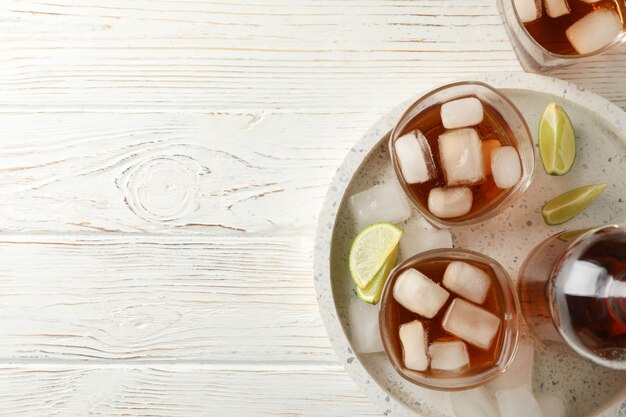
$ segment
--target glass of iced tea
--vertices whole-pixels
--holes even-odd
[[[610,225],[586,230],[558,233],[541,242],[527,257],[519,273],[517,288],[524,318],[528,325],[541,339],[566,345],[582,356],[600,365],[614,369],[626,370],[626,226]]]
[[[379,310],[379,325],[384,348],[392,364],[398,373],[407,380],[423,387],[441,390],[462,390],[485,384],[504,372],[510,364],[516,352],[519,336],[519,306],[512,281],[503,268],[493,259],[475,252],[459,249],[438,249],[422,253],[404,261],[393,270],[385,285]]]
[[[494,216],[512,203],[530,184],[534,167],[534,152],[532,136],[524,119],[513,103],[496,90],[486,84],[478,82],[460,82],[444,86],[427,93],[408,108],[392,131],[389,143],[391,159],[400,183],[411,201],[430,223],[439,227],[446,227],[478,223]]]
[[[520,62],[526,71],[540,72],[576,63],[583,59],[603,53],[621,44],[626,38],[626,3],[622,0],[498,0],[498,6],[508,34]]]

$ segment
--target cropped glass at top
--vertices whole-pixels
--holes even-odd
[[[449,391],[468,389],[488,383],[506,371],[516,354],[520,332],[519,305],[512,281],[504,269],[495,260],[478,253],[461,249],[436,249],[419,254],[400,263],[392,272],[384,287],[379,308],[379,326],[385,351],[395,370],[405,379],[415,384],[426,388]],[[441,293],[443,287],[449,291],[449,296],[430,319],[406,309],[396,298],[394,288],[399,278],[412,268],[431,280]],[[451,262],[468,264],[485,272],[489,277],[490,285],[481,302],[459,290],[452,291],[446,283],[447,268]],[[430,363],[420,371],[412,370],[406,360],[400,327],[418,321],[423,326]],[[466,364],[455,370],[441,370],[457,360],[445,355],[445,363],[436,364],[437,358],[433,351],[434,346],[441,347],[447,344],[462,345],[466,353]],[[481,346],[475,335],[481,333],[482,320],[477,317],[485,314],[499,318],[497,332],[492,334],[490,344]],[[457,329],[464,329],[465,335],[458,334],[451,327],[454,320],[457,324]],[[455,308],[459,313],[451,313]]]
[[[531,72],[543,72],[577,63],[601,54],[618,46],[626,40],[626,4],[620,0],[498,0],[498,9],[515,52],[524,70]],[[534,16],[527,9],[517,10],[528,2],[536,2],[538,13]],[[552,4],[552,9],[548,11],[546,4]]]
[[[389,143],[391,159],[399,181],[410,200],[425,218],[432,224],[438,227],[447,227],[473,224],[481,222],[495,216],[507,207],[529,187],[534,169],[534,148],[531,134],[523,117],[511,101],[495,89],[484,83],[468,81],[455,83],[440,87],[424,95],[407,109],[392,131]],[[487,142],[495,142],[498,147],[508,147],[519,159],[519,180],[508,188],[499,188],[485,167],[482,179],[467,186],[453,186],[444,172],[440,138],[447,133],[470,129],[474,137],[478,137],[479,159],[488,166],[487,157],[483,157],[483,152],[488,151]],[[406,182],[397,152],[396,142],[399,138],[417,131],[422,132],[428,148],[432,155],[435,167],[436,177],[425,182],[417,183]],[[460,129],[445,129],[440,115],[442,104],[468,97],[477,98],[482,104],[484,111],[483,119],[479,124]],[[434,190],[442,191],[462,189],[466,193],[468,188],[471,192],[470,210],[458,215],[444,216],[431,213],[431,198]]]

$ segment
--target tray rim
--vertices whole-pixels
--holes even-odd
[[[378,143],[387,136],[395,121],[410,104],[425,93],[444,84],[437,83],[427,90],[421,91],[410,99],[392,109],[377,120],[350,149],[335,173],[327,189],[317,223],[313,261],[315,291],[319,310],[328,337],[337,357],[344,368],[359,388],[377,408],[381,409],[386,416],[400,417],[420,415],[388,395],[369,375],[359,358],[354,353],[339,321],[330,283],[330,259],[332,238],[339,208],[346,191],[352,181],[354,174]],[[613,103],[601,96],[571,82],[547,76],[522,72],[476,74],[449,82],[468,81],[481,81],[496,88],[507,89],[525,90],[547,94],[572,102],[590,110],[613,127],[620,137],[626,142],[626,112]]]

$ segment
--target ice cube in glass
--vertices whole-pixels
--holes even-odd
[[[442,327],[451,334],[473,345],[482,349],[488,349],[492,343],[500,325],[500,319],[496,316],[488,311],[460,298],[455,298],[448,308],[442,322]]]
[[[415,130],[397,139],[395,143],[395,152],[405,181],[410,184],[422,183],[435,178],[437,174],[433,158],[432,151],[426,139],[421,131]]]

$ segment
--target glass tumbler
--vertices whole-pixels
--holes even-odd
[[[586,54],[573,54],[569,55],[556,53],[550,51],[545,48],[531,35],[524,25],[518,14],[513,0],[497,0],[498,8],[506,30],[511,42],[513,49],[517,56],[520,63],[525,71],[530,72],[546,72],[551,70],[581,62],[615,48],[626,41],[626,31],[622,30],[621,34],[615,38],[612,42],[597,50]],[[618,7],[618,13],[624,25],[623,8]]]
[[[405,379],[419,386],[437,390],[452,391],[473,388],[487,383],[505,372],[512,362],[517,350],[520,332],[520,319],[519,306],[513,282],[501,265],[491,258],[476,252],[457,248],[432,250],[414,256],[400,263],[392,272],[385,285],[379,306],[379,326],[384,349],[395,370]],[[436,282],[440,281],[447,265],[453,261],[463,261],[487,272],[492,277],[492,284],[485,300],[479,307],[489,310],[500,317],[500,327],[488,352],[467,344],[470,363],[469,368],[460,373],[438,373],[431,370],[423,372],[414,371],[404,366],[403,354],[398,332],[400,325],[419,318],[430,338],[448,340],[452,337],[447,334],[442,335],[442,321],[449,307],[459,296],[451,292],[446,302],[432,319],[426,319],[408,311],[397,302],[393,296],[393,287],[400,274],[410,268],[416,269]],[[489,360],[485,361],[485,355],[489,355]]]
[[[475,81],[467,81],[445,85],[427,93],[410,106],[402,116],[392,131],[389,143],[390,153],[396,176],[410,200],[423,216],[436,227],[445,228],[479,223],[495,216],[515,201],[530,185],[534,168],[534,149],[532,136],[524,118],[514,104],[500,92],[487,84]],[[485,111],[485,118],[492,118],[500,138],[508,138],[517,151],[521,164],[521,178],[513,187],[492,197],[486,194],[495,190],[487,190],[484,194],[486,202],[476,209],[463,216],[445,219],[436,216],[429,211],[427,201],[416,189],[414,185],[406,183],[395,150],[395,143],[397,139],[415,129],[420,129],[426,135],[444,127],[440,124],[435,128],[420,126],[422,121],[432,124],[432,109],[446,102],[465,97],[475,97],[494,110],[491,117]],[[438,151],[433,150],[436,166],[438,163]],[[481,188],[475,193],[483,193]],[[438,119],[439,113],[435,112]]]
[[[524,262],[519,273],[517,288],[523,315],[528,325],[540,339],[565,345],[585,358],[608,368],[626,371],[626,229],[624,225],[610,225],[584,230],[558,233],[541,242],[529,255]]]

